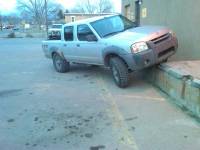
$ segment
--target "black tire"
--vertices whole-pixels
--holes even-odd
[[[110,59],[110,67],[113,77],[114,80],[118,87],[119,86],[120,88],[124,88],[128,86],[129,82],[129,75],[128,68],[124,62],[123,61],[123,60],[117,57],[114,57]]]
[[[65,60],[67,59],[65,59],[58,54],[56,52],[53,56],[53,64],[56,71],[62,73],[68,72],[70,68],[70,63]]]

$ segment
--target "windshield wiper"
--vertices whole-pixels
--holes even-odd
[[[121,31],[117,31],[106,34],[102,37],[104,37],[116,34],[124,31],[125,30],[119,30]]]

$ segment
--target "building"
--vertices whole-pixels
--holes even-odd
[[[122,0],[122,14],[128,18],[129,19],[133,21],[135,21],[135,1],[133,0]]]
[[[174,59],[181,60],[191,60],[200,59],[200,26],[199,28],[200,22],[200,10],[199,8],[200,4],[200,0],[161,0],[157,1],[153,0],[122,0],[122,13],[129,18],[134,21],[135,21],[136,12],[135,1],[141,1],[140,10],[140,21],[141,25],[156,25],[167,26],[174,30],[177,35],[179,42],[179,47],[178,52],[175,56]]]
[[[98,14],[84,13],[86,14],[82,13],[65,13],[65,22],[67,23],[76,21],[89,18],[99,16],[107,15],[111,15],[111,13],[102,13]]]

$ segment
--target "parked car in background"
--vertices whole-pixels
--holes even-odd
[[[48,33],[48,39],[51,40],[61,40],[61,32],[63,24],[54,24],[49,28]]]
[[[5,29],[12,29],[16,26],[12,25],[7,25],[6,24]]]
[[[19,27],[15,27],[11,30],[15,31],[19,31],[20,28]]]
[[[153,65],[161,63],[166,60],[176,52],[178,46],[178,42],[176,37],[174,33],[169,29],[165,27],[155,26],[145,26],[137,27],[135,23],[129,20],[121,15],[111,15],[109,16],[104,16],[92,18],[71,23],[67,24],[62,27],[61,36],[61,40],[48,41],[43,41],[42,47],[46,57],[53,59],[53,63],[56,70],[61,73],[70,71],[70,62],[76,63],[89,64],[110,67],[115,83],[120,87],[124,87],[128,86],[129,82],[130,73],[139,70],[149,67]]]

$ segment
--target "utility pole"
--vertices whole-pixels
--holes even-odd
[[[0,11],[0,30],[2,31],[3,26],[1,13]]]
[[[141,10],[141,6],[143,1],[141,0],[136,0],[135,3],[135,21],[138,27],[139,25],[140,27],[140,20]]]
[[[48,12],[47,4],[47,0],[45,0],[45,19],[46,29],[47,39],[48,37],[48,15],[47,10]]]

